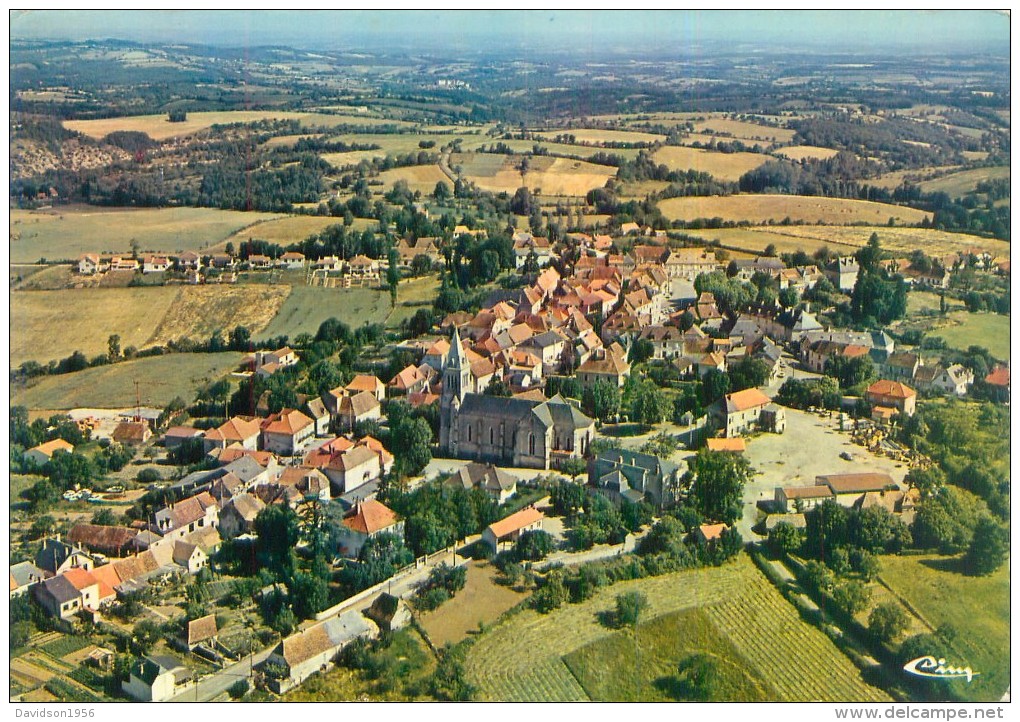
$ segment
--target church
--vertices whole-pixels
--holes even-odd
[[[547,469],[556,468],[568,459],[585,457],[595,433],[595,422],[559,395],[543,402],[470,393],[470,367],[462,349],[459,333],[455,330],[444,368],[440,406],[440,450],[443,455],[509,466]]]

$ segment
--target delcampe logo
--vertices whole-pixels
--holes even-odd
[[[971,667],[961,667],[947,666],[944,658],[937,659],[932,656],[923,656],[910,661],[902,668],[909,673],[918,676],[924,677],[945,679],[966,678],[969,684],[979,673],[972,672]]]

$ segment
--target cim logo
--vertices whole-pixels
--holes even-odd
[[[937,659],[932,656],[925,656],[912,660],[904,665],[903,669],[910,674],[923,677],[945,679],[966,678],[969,684],[979,674],[972,671],[971,667],[961,667],[947,666],[944,658]]]

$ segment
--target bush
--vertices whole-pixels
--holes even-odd
[[[895,602],[886,602],[876,606],[869,615],[868,628],[876,638],[885,643],[890,643],[907,630],[909,620],[907,615]]]
[[[421,611],[430,611],[436,609],[443,603],[451,598],[450,592],[446,589],[441,587],[426,589],[417,594],[415,600],[415,604]]]
[[[242,679],[237,681],[228,688],[227,692],[231,698],[236,700],[242,698],[248,691],[249,685],[247,680]]]
[[[641,614],[648,608],[648,601],[646,595],[640,592],[633,591],[618,595],[616,598],[616,614],[615,618],[618,626],[627,626],[634,627],[638,624]]]
[[[139,483],[147,484],[163,480],[162,476],[158,470],[153,468],[145,468],[138,473],[136,478]]]

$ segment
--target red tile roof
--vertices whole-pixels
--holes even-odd
[[[488,528],[497,540],[543,519],[545,515],[534,507],[528,507],[490,525]]]
[[[373,500],[369,500],[359,504],[354,514],[343,521],[344,525],[353,530],[365,534],[372,534],[383,530],[397,523],[398,519],[395,513],[380,502]]]
[[[904,399],[916,396],[916,392],[914,390],[902,383],[889,380],[879,380],[872,384],[867,388],[866,393],[873,395]]]

